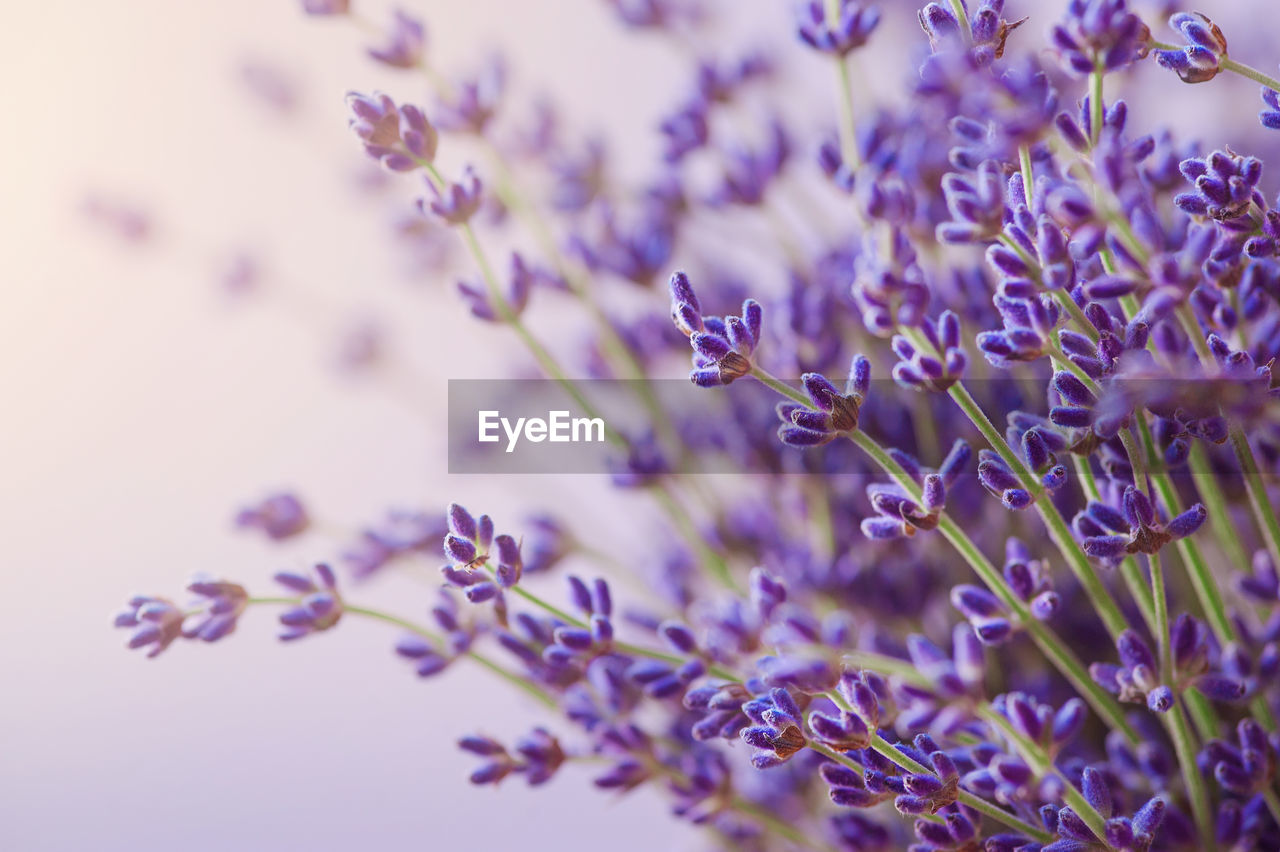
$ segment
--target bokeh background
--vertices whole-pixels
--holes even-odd
[[[468,321],[448,282],[416,271],[404,253],[385,250],[400,202],[375,184],[345,126],[344,92],[380,88],[413,100],[423,88],[362,58],[371,36],[345,21],[305,19],[290,0],[1,2],[0,111],[6,126],[0,163],[0,578],[0,850],[123,850],[156,843],[186,849],[496,849],[682,849],[697,846],[694,831],[666,817],[661,800],[643,791],[621,799],[597,795],[582,772],[570,769],[547,790],[471,788],[464,779],[475,763],[452,746],[458,735],[475,730],[509,738],[542,721],[540,713],[465,665],[426,683],[390,655],[387,629],[354,620],[333,633],[288,647],[276,644],[270,612],[251,612],[234,637],[213,647],[182,644],[152,662],[125,651],[109,617],[131,591],[173,594],[196,571],[231,576],[266,591],[271,572],[330,556],[355,529],[391,507],[440,509],[450,498],[508,518],[537,505],[571,514],[579,529],[608,528],[618,548],[648,532],[644,523],[617,523],[633,506],[591,498],[603,485],[592,479],[448,476],[442,435],[445,380],[506,374],[515,346]],[[654,159],[653,121],[687,85],[687,58],[660,41],[624,37],[601,0],[413,0],[428,24],[433,62],[470,69],[489,47],[504,47],[520,97],[545,88],[588,127],[608,127],[618,161]],[[1232,80],[1208,92],[1170,85],[1133,104],[1140,118],[1193,126],[1213,145],[1214,115],[1257,108],[1256,87]],[[278,488],[300,488],[319,518],[319,534],[285,550],[232,531],[234,509]],[[341,346],[367,318],[377,318],[396,346],[388,368],[355,377],[336,366]],[[733,2],[722,26],[789,44],[787,4],[771,0]],[[371,594],[411,616],[426,601],[434,565],[398,572]],[[276,68],[297,85],[298,108],[283,116],[245,86],[245,68]],[[89,200],[147,211],[147,238],[131,242],[84,214]],[[227,291],[225,273],[238,251],[261,257],[272,285],[248,298]],[[1202,6],[1226,26],[1270,7],[1235,1]],[[1243,55],[1266,56],[1248,27],[1236,27]],[[383,23],[390,6],[361,3],[362,18]],[[1047,26],[1049,4],[1027,5],[1035,29]],[[825,97],[826,75],[795,98]],[[881,85],[874,61],[862,85]]]

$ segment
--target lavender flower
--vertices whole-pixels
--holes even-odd
[[[448,131],[480,135],[484,133],[496,112],[505,88],[506,76],[505,64],[498,58],[491,58],[478,73],[455,84],[439,97],[435,109],[436,121],[441,128]]]
[[[1260,120],[1264,127],[1271,129],[1280,129],[1280,91],[1266,87],[1263,87],[1261,95],[1266,108],[1260,112]]]
[[[1184,614],[1177,621],[1171,631],[1174,674],[1179,682],[1173,685],[1161,683],[1156,658],[1149,645],[1131,629],[1121,633],[1117,641],[1121,665],[1095,663],[1090,669],[1090,674],[1100,685],[1117,695],[1121,701],[1146,703],[1152,712],[1165,713],[1173,707],[1177,692],[1192,685],[1214,700],[1235,701],[1244,695],[1245,687],[1239,680],[1209,670],[1207,636],[1203,624]]]
[[[1114,800],[1105,777],[1099,772],[1090,768],[1085,770],[1082,787],[1085,799],[1106,821],[1106,838],[1099,838],[1080,816],[1071,807],[1053,808],[1041,812],[1046,825],[1052,823],[1060,839],[1044,847],[1043,852],[1092,852],[1110,849],[1125,852],[1148,852],[1165,815],[1166,807],[1164,800],[1158,797],[1150,799],[1131,817],[1114,817]]]
[[[425,28],[421,20],[397,8],[393,13],[393,18],[385,47],[371,48],[367,51],[369,56],[377,61],[395,68],[413,68],[421,65],[426,38]]]
[[[280,613],[279,620],[283,628],[278,637],[285,641],[291,641],[334,627],[343,615],[343,602],[337,591],[336,580],[331,568],[324,564],[316,564],[313,576],[291,572],[278,572],[273,579],[284,588],[300,596],[297,604]]]
[[[898,483],[869,485],[867,491],[872,507],[880,514],[862,519],[861,528],[866,537],[880,540],[913,536],[918,531],[927,531],[936,528],[945,505],[948,489],[954,485],[971,458],[971,451],[967,443],[958,439],[935,472],[922,467],[914,457],[897,450],[892,451],[893,459],[910,475],[920,483],[921,496],[918,501],[907,493]]]
[[[1004,220],[1003,181],[998,162],[989,160],[983,162],[974,176],[951,172],[944,178],[943,189],[952,220],[937,226],[937,235],[940,242],[959,244],[991,241],[1001,232]]]
[[[703,317],[697,297],[684,273],[676,272],[671,279],[672,316],[676,327],[688,337],[693,351],[693,370],[689,376],[693,383],[705,387],[727,384],[749,373],[752,367],[751,358],[759,341],[762,325],[762,307],[752,299],[744,300],[741,316]]]
[[[1063,19],[1051,29],[1052,43],[1066,69],[1080,75],[1086,75],[1096,70],[1113,71],[1126,67],[1147,55],[1150,32],[1140,18],[1128,9],[1126,0],[1071,0]]]
[[[257,505],[243,509],[236,515],[236,524],[240,527],[260,530],[270,539],[276,541],[287,539],[305,531],[309,524],[309,518],[304,506],[295,495],[288,493],[280,493],[269,496]]]
[[[1180,168],[1185,178],[1195,186],[1195,192],[1179,194],[1175,200],[1179,208],[1194,215],[1206,216],[1219,221],[1232,220],[1244,214],[1255,197],[1257,185],[1262,173],[1262,162],[1256,158],[1239,156],[1230,151],[1216,151],[1204,159],[1194,158],[1183,161]]]
[[[1184,82],[1193,83],[1207,82],[1218,74],[1221,60],[1227,58],[1227,41],[1220,28],[1204,14],[1197,12],[1175,14],[1169,20],[1169,25],[1183,35],[1188,45],[1180,50],[1157,50],[1154,55],[1159,64],[1176,72]]]
[[[349,127],[364,144],[365,152],[391,171],[400,172],[413,170],[434,159],[438,141],[438,134],[419,109],[411,105],[397,105],[390,96],[376,92],[370,96],[352,92],[346,97],[350,112]]]
[[[129,599],[127,608],[116,615],[113,622],[115,627],[132,630],[127,644],[130,649],[148,648],[147,657],[153,659],[183,635],[184,613],[168,600],[153,596],[137,595]]]
[[[796,9],[797,31],[800,39],[815,50],[843,57],[865,44],[879,23],[881,15],[878,8],[866,5],[858,0],[838,0],[833,16],[828,14],[829,5],[820,0],[810,0]]]
[[[822,445],[842,433],[857,429],[859,409],[869,390],[870,376],[870,363],[864,356],[855,356],[842,393],[824,377],[815,373],[804,374],[802,384],[812,404],[807,407],[788,402],[779,404],[776,411],[783,424],[779,428],[779,438],[786,444],[797,447]]]
[[[1003,575],[1011,591],[1027,604],[1033,616],[1039,620],[1048,620],[1057,612],[1061,604],[1061,597],[1054,589],[1046,566],[1040,561],[1032,558],[1026,546],[1017,538],[1010,538],[1006,544],[1006,561],[1003,568]],[[968,584],[961,584],[952,588],[950,596],[952,604],[969,622],[978,638],[985,644],[998,645],[1008,641],[1019,627],[1001,601],[987,589]]]
[[[441,186],[433,175],[425,181],[429,196],[418,199],[418,209],[424,215],[433,214],[452,226],[466,224],[479,209],[482,201],[482,184],[472,168],[468,166],[459,182],[451,182]]]
[[[1244,718],[1237,725],[1238,746],[1221,740],[1210,740],[1200,758],[1200,762],[1209,769],[1224,790],[1239,796],[1250,796],[1267,788],[1275,775],[1276,765],[1276,751],[1265,730],[1257,721],[1251,718]]]
[[[778,688],[770,691],[768,695],[743,704],[743,710],[754,724],[741,732],[742,740],[758,750],[751,756],[752,764],[759,769],[774,767],[787,761],[805,746],[801,708],[786,689]]]
[[[309,15],[321,16],[334,15],[344,15],[349,12],[350,0],[302,0],[303,11]]]
[[[240,617],[248,604],[248,592],[238,584],[207,577],[198,577],[187,586],[188,590],[201,598],[200,609],[185,619],[181,630],[185,638],[197,638],[206,642],[214,642],[234,632]]]
[[[967,364],[967,357],[960,345],[960,329],[959,318],[953,311],[944,311],[936,322],[926,317],[918,327],[929,349],[918,345],[902,335],[895,335],[892,342],[894,353],[901,359],[893,368],[893,377],[898,384],[909,388],[934,392],[945,391],[961,378]]]
[[[1096,558],[1115,559],[1127,553],[1157,553],[1166,544],[1192,534],[1202,525],[1208,514],[1203,505],[1197,504],[1164,523],[1157,521],[1155,510],[1147,496],[1135,487],[1129,485],[1124,491],[1122,513],[1105,504],[1094,501],[1075,519],[1076,530],[1083,536],[1082,544],[1086,553]]]
[[[544,728],[534,728],[527,736],[516,741],[513,755],[496,740],[481,736],[466,736],[457,741],[459,748],[485,759],[485,763],[471,774],[470,782],[477,785],[495,785],[512,773],[522,774],[529,786],[538,786],[550,780],[566,760],[566,756],[557,739]]]

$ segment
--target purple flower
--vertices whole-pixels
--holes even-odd
[[[992,365],[1006,370],[1017,363],[1035,361],[1044,357],[1051,344],[1051,336],[1061,320],[1061,313],[1057,302],[1045,295],[1026,291],[1027,298],[1012,298],[1002,293],[997,295],[994,300],[1003,324],[1002,331],[983,331],[975,338],[979,348]],[[1004,292],[1016,292],[1024,296],[1024,290],[1007,279],[1002,285]]]
[[[279,572],[273,576],[277,583],[299,596],[297,604],[286,609],[278,617],[283,628],[279,635],[280,640],[291,641],[332,628],[340,619],[343,613],[343,602],[336,589],[336,579],[331,569],[326,564],[316,564],[312,576],[291,572]]]
[[[1003,575],[1010,590],[1019,598],[1028,604],[1032,614],[1037,620],[1049,620],[1058,610],[1061,603],[1060,595],[1055,591],[1046,566],[1042,561],[1033,559],[1025,545],[1015,537],[1006,542],[1006,561],[1003,568]],[[969,622],[978,638],[985,644],[998,645],[1008,641],[1021,626],[1014,622],[1007,609],[993,593],[986,589],[971,584],[961,584],[952,588],[950,597],[952,604]]]
[[[1146,56],[1150,35],[1149,30],[1139,17],[1128,9],[1126,0],[1071,0],[1063,18],[1051,31],[1051,40],[1065,69],[1083,76],[1096,71],[1115,71],[1126,67]]]
[[[447,532],[444,518],[439,515],[431,516],[425,513],[393,510],[378,524],[362,529],[358,541],[343,551],[342,559],[357,579],[366,579],[393,561],[407,555],[434,552],[440,540]]]
[[[478,135],[484,133],[496,111],[505,88],[506,76],[505,63],[497,57],[490,59],[476,75],[458,82],[446,89],[438,99],[435,111],[436,122],[443,130]]]
[[[1247,213],[1250,203],[1257,200],[1265,210],[1265,205],[1256,189],[1262,173],[1263,163],[1256,158],[1241,156],[1229,151],[1215,151],[1207,157],[1187,159],[1179,165],[1185,178],[1194,185],[1196,191],[1178,195],[1174,202],[1185,212],[1225,222],[1236,219]]]
[[[779,419],[783,421],[778,432],[780,440],[785,444],[797,447],[817,446],[828,442],[840,434],[850,432],[857,428],[859,410],[869,390],[870,376],[870,362],[862,355],[854,358],[842,393],[824,377],[816,373],[807,373],[800,380],[812,404],[808,407],[789,402],[780,403],[776,409]]]
[[[460,182],[450,182],[441,187],[434,176],[425,180],[430,197],[420,198],[417,203],[419,211],[425,215],[430,212],[452,226],[466,224],[481,206],[483,186],[472,168],[468,165]]]
[[[762,330],[762,307],[752,299],[744,300],[741,316],[712,317],[702,315],[699,302],[684,272],[675,272],[669,281],[672,301],[671,312],[676,328],[688,336],[693,353],[693,370],[689,376],[693,383],[703,387],[726,385],[750,372],[752,368],[751,357],[759,341]]]
[[[316,16],[343,15],[349,13],[350,0],[302,0],[302,6],[305,14]]]
[[[1100,685],[1126,702],[1146,703],[1152,712],[1165,713],[1172,708],[1176,699],[1175,692],[1194,686],[1212,700],[1235,701],[1244,696],[1247,687],[1238,679],[1210,670],[1207,628],[1197,620],[1183,613],[1175,622],[1170,632],[1170,644],[1176,684],[1160,683],[1158,663],[1149,645],[1134,630],[1124,630],[1116,641],[1121,665],[1095,663],[1090,668],[1090,675]]]
[[[840,0],[835,6],[834,14],[828,15],[829,4],[821,0],[810,0],[796,8],[797,34],[803,42],[816,50],[842,57],[865,44],[880,21],[880,9],[855,0]]]
[[[664,159],[669,163],[678,163],[689,154],[706,146],[709,136],[709,103],[700,97],[684,104],[661,120],[659,129],[664,139]]]
[[[426,36],[422,21],[399,8],[393,11],[392,23],[385,46],[378,48],[370,48],[367,52],[370,57],[382,63],[393,67],[406,69],[418,67],[422,62]]]
[[[361,140],[368,155],[378,161],[388,170],[399,172],[415,170],[434,159],[439,135],[418,107],[410,105],[397,105],[390,96],[377,92],[367,95],[352,92],[347,95],[347,104],[350,111],[349,127]]]
[[[1260,112],[1259,117],[1264,127],[1271,129],[1280,129],[1280,92],[1265,86],[1260,93],[1266,108]]]
[[[1183,81],[1189,83],[1201,83],[1212,79],[1219,73],[1221,60],[1227,58],[1227,41],[1220,28],[1204,14],[1196,12],[1174,14],[1169,20],[1169,25],[1181,33],[1188,45],[1180,50],[1155,50],[1155,57],[1159,64],[1176,72]]]
[[[784,763],[805,747],[806,743],[803,727],[801,707],[786,689],[776,687],[766,695],[744,703],[742,710],[754,724],[742,730],[740,735],[742,740],[757,750],[751,757],[752,764],[759,769],[769,768]]]
[[[852,709],[838,709],[834,712],[813,711],[808,718],[809,729],[814,739],[823,743],[829,747],[844,752],[867,748],[876,732],[879,722],[880,707],[875,691],[862,676],[854,673],[845,673],[841,677],[837,687],[839,693]]]
[[[889,451],[896,462],[914,479],[920,484],[921,497],[917,499],[911,496],[897,483],[887,484],[877,483],[867,486],[867,496],[878,515],[862,519],[861,528],[866,537],[881,540],[914,536],[917,531],[927,531],[936,528],[945,505],[948,489],[955,484],[971,458],[971,451],[967,443],[958,438],[936,471],[923,468],[914,457],[896,449]]]
[[[1102,852],[1109,849],[1124,852],[1148,852],[1166,814],[1166,802],[1158,796],[1150,799],[1131,817],[1113,817],[1114,801],[1106,779],[1098,770],[1088,766],[1083,773],[1082,784],[1084,797],[1106,820],[1106,838],[1099,838],[1072,808],[1047,806],[1040,812],[1043,822],[1057,834],[1059,839],[1043,847],[1042,852]]]
[[[485,759],[485,763],[471,774],[470,782],[477,785],[495,785],[512,773],[522,774],[528,786],[538,786],[551,779],[566,760],[566,756],[557,739],[544,728],[538,727],[515,742],[513,755],[498,741],[482,736],[465,736],[458,741],[458,748]]]
[[[197,605],[201,609],[187,616],[181,628],[185,638],[197,638],[206,642],[214,642],[234,632],[239,618],[248,604],[248,595],[245,589],[238,584],[209,577],[197,577],[186,588],[201,599]]]
[[[654,209],[645,210],[637,221],[623,222],[611,205],[605,204],[599,207],[598,236],[589,239],[583,231],[573,236],[570,247],[592,271],[606,271],[641,286],[649,286],[666,269],[674,248],[674,234],[670,218],[662,211]]]
[[[841,764],[823,763],[818,772],[828,785],[830,798],[835,804],[846,807],[869,808],[902,792],[899,779],[888,776],[879,768],[865,767],[862,773]]]
[[[960,344],[960,325],[958,315],[949,310],[943,312],[936,321],[925,317],[918,328],[928,348],[913,342],[903,335],[895,335],[892,340],[893,350],[900,360],[893,368],[893,379],[900,385],[911,389],[932,392],[944,392],[961,378],[967,365],[967,356]]]
[[[903,776],[904,793],[895,798],[894,805],[900,813],[908,815],[935,814],[956,802],[959,791],[959,773],[953,758],[944,751],[926,734],[920,734],[915,738],[912,749],[899,743],[897,747],[932,769],[929,773],[908,773]]]
[[[306,530],[309,520],[306,510],[299,499],[291,493],[280,493],[269,496],[257,505],[243,509],[236,515],[236,525],[242,528],[259,529],[271,539],[278,541],[292,537]]]
[[[184,613],[169,600],[159,597],[139,595],[129,599],[127,608],[116,615],[113,622],[115,627],[131,629],[128,645],[130,649],[148,648],[147,657],[154,658],[162,652],[174,641],[183,635]]]
[[[1248,797],[1266,789],[1270,784],[1276,772],[1276,747],[1261,724],[1252,718],[1244,718],[1237,725],[1238,745],[1217,739],[1208,741],[1198,761],[1210,771],[1225,791],[1238,796]]]
[[[510,272],[507,289],[504,296],[509,313],[519,317],[527,306],[532,290],[536,287],[544,287],[552,289],[563,289],[567,286],[561,277],[549,270],[531,265],[519,252],[513,252],[510,261]],[[473,316],[487,322],[501,322],[506,320],[495,306],[488,291],[484,287],[461,281],[457,285],[460,294],[468,305]]]
[[[1082,539],[1082,546],[1086,553],[1098,559],[1116,560],[1127,554],[1144,553],[1155,554],[1166,544],[1194,533],[1207,518],[1207,509],[1198,503],[1163,524],[1157,519],[1155,509],[1147,495],[1133,486],[1127,486],[1122,497],[1123,512],[1103,503],[1093,501],[1074,519],[1073,525]]]
[[[952,172],[944,178],[942,188],[952,219],[937,226],[937,237],[940,242],[959,244],[992,241],[1000,234],[1004,223],[1004,181],[999,163],[988,159],[980,165],[976,174],[971,176]]]
[[[718,186],[708,200],[713,206],[730,205],[756,206],[762,203],[767,189],[780,174],[790,158],[791,144],[784,127],[780,121],[770,122],[768,140],[762,147],[755,149],[738,146],[728,149],[723,156],[723,176]]]
[[[634,29],[661,29],[667,27],[677,15],[677,8],[668,0],[606,0],[622,23]]]

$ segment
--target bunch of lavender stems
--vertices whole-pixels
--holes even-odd
[[[1201,12],[1172,15],[1169,42],[1123,0],[1072,0],[1050,21],[1040,5],[952,0],[914,9],[849,0],[806,1],[767,51],[717,42],[716,16],[733,10],[691,0],[606,0],[629,33],[669,43],[693,84],[657,122],[661,155],[640,187],[614,179],[606,146],[568,135],[549,106],[530,123],[505,92],[505,69],[494,65],[456,79],[431,64],[424,22],[398,11],[387,27],[341,0],[303,0],[306,14],[351,21],[375,63],[404,71],[406,88],[432,92],[424,105],[373,92],[348,96],[349,125],[368,156],[421,192],[416,210],[436,232],[455,232],[463,258],[432,273],[461,276],[460,294],[475,318],[508,333],[583,415],[604,417],[586,378],[623,380],[649,421],[645,432],[607,426],[617,486],[651,498],[664,531],[648,553],[613,553],[566,517],[520,522],[449,508],[391,515],[334,556],[346,569],[276,574],[283,594],[259,596],[232,579],[197,577],[189,604],[138,594],[115,620],[152,657],[181,640],[221,641],[257,609],[278,608],[283,640],[301,640],[357,617],[378,620],[401,634],[394,649],[424,679],[473,663],[564,720],[509,744],[459,730],[459,746],[478,758],[473,784],[546,783],[568,762],[601,766],[593,785],[611,794],[652,786],[716,848],[1029,852],[1280,849],[1277,704],[1280,663],[1280,393],[1271,369],[1280,348],[1280,199],[1272,207],[1263,161],[1238,144],[1208,151],[1164,128],[1135,128],[1125,98],[1178,99],[1183,84],[1220,86],[1234,100],[1233,75],[1261,87],[1261,129],[1280,130],[1280,81],[1230,56],[1225,31]],[[360,605],[353,589],[400,561],[419,571],[444,550],[428,621]],[[241,511],[239,523],[276,541],[308,535],[314,525],[301,496],[281,493]],[[573,316],[587,344],[572,357],[556,354],[525,309],[536,300]],[[692,350],[691,380],[718,404],[715,415],[669,407],[655,389]],[[794,74],[826,62],[835,80],[821,110],[796,118]],[[920,27],[912,44],[891,46],[898,68],[875,52],[892,15]],[[642,574],[652,594],[616,602],[608,575]],[[439,163],[444,148],[476,161],[458,174]],[[643,313],[617,311],[623,289],[641,295]],[[713,460],[751,476],[703,477]],[[741,389],[752,382],[776,392],[776,407]],[[1144,63],[1164,70],[1141,88],[1133,77]],[[498,257],[511,244],[534,246],[502,265]],[[566,593],[549,592],[548,574],[565,573]],[[1246,124],[1220,130],[1253,139]],[[902,97],[880,92],[900,77]]]

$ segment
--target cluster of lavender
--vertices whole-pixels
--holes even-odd
[[[646,573],[653,596],[615,602],[606,559],[551,517],[500,534],[494,520],[452,504],[444,514],[394,512],[339,556],[354,581],[369,580],[392,561],[446,559],[427,623],[355,605],[333,569],[277,574],[282,594],[258,599],[233,582],[197,579],[187,608],[160,597],[136,596],[116,621],[152,657],[182,639],[220,641],[257,606],[281,606],[282,639],[301,639],[370,616],[408,631],[394,647],[425,678],[474,662],[565,719],[559,733],[540,728],[509,746],[478,734],[458,741],[481,761],[471,781],[494,785],[514,775],[539,785],[576,760],[592,765],[602,791],[655,787],[718,848],[1034,852],[1280,849],[1280,794],[1276,774],[1280,703],[1280,420],[1272,365],[1280,349],[1280,201],[1269,202],[1262,159],[1135,128],[1120,92],[1141,64],[1163,65],[1158,100],[1227,72],[1263,85],[1261,125],[1280,128],[1280,82],[1229,57],[1224,31],[1199,12],[1172,15],[1173,44],[1120,0],[1070,0],[1041,43],[1002,0],[926,4],[903,98],[879,101],[853,70],[895,9],[851,0],[810,0],[797,8],[785,49],[732,51],[712,38],[715,10],[693,0],[609,0],[635,37],[699,46],[686,93],[656,124],[654,178],[638,187],[614,180],[605,144],[566,137],[557,112],[544,103],[532,118],[512,113],[500,64],[452,81],[429,64],[424,24],[401,12],[368,55],[435,93],[423,107],[380,93],[349,96],[350,126],[369,156],[422,189],[418,210],[432,229],[457,231],[471,267],[459,289],[476,317],[513,331],[548,377],[591,406],[572,375],[639,380],[673,375],[687,339],[694,383],[724,398],[723,424],[652,405],[653,433],[612,435],[623,459],[617,483],[651,495],[670,533],[625,569]],[[810,120],[784,121],[780,68],[829,65],[835,80],[829,135],[809,138]],[[581,318],[585,339],[575,364],[555,356],[526,321],[527,305],[542,298]],[[301,500],[282,493],[242,512],[238,522],[277,541],[307,534],[310,519]],[[689,475],[690,463],[720,454],[753,475],[724,488]],[[494,247],[523,234],[534,243],[499,276]],[[475,157],[475,166],[447,176],[435,160],[446,145]],[[642,291],[648,312],[614,315],[612,292]],[[762,409],[739,386],[755,381],[778,393],[779,405]],[[565,563],[581,566],[562,595],[541,579]],[[348,2],[304,0],[309,15],[349,16]],[[706,309],[740,303],[742,313],[713,316]]]

